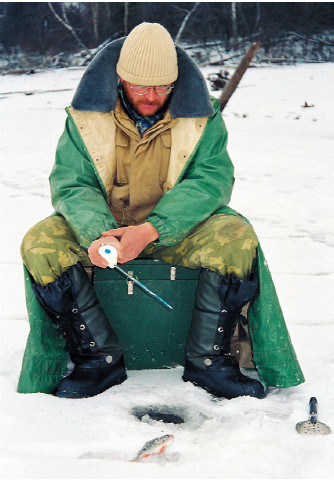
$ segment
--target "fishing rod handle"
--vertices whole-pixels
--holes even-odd
[[[316,397],[311,397],[309,402],[310,414],[310,421],[312,422],[316,422],[317,420],[317,407],[318,403]]]
[[[106,245],[102,244],[99,249],[98,251],[101,257],[103,258],[107,261],[109,268],[114,268],[117,264],[118,252],[116,248],[110,245]]]

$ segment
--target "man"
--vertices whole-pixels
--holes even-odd
[[[201,268],[191,328],[186,347],[186,358],[183,378],[218,396],[228,398],[246,395],[262,398],[266,395],[263,384],[284,387],[300,384],[304,379],[291,344],[269,271],[256,236],[248,221],[228,206],[234,181],[232,164],[226,151],[227,135],[217,100],[210,98],[204,79],[195,64],[181,48],[175,46],[168,32],[159,24],[142,23],[125,38],[110,43],[96,57],[85,72],[68,112],[65,130],[58,144],[55,164],[50,177],[52,200],[56,214],[35,225],[24,238],[21,250],[26,272],[27,302],[31,327],[18,388],[20,392],[42,391],[59,397],[80,398],[96,395],[126,379],[123,351],[112,328],[101,307],[83,266],[93,265],[105,268],[107,264],[97,251],[103,243],[117,248],[119,264],[129,261],[140,255],[191,268]],[[231,339],[242,308],[248,303],[253,356],[262,382],[243,375],[235,358],[230,355]],[[68,353],[73,364],[71,373],[66,371]],[[60,332],[66,342],[65,352]]]

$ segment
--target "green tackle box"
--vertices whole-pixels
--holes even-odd
[[[124,349],[127,368],[135,370],[172,368],[184,364],[184,348],[190,328],[196,289],[200,269],[195,270],[171,265],[161,261],[152,259],[137,259],[119,266],[125,271],[139,281],[174,308],[169,310],[135,284],[124,277],[121,273],[114,269],[103,269],[95,267],[93,279],[96,292],[103,308],[117,334],[120,343]]]

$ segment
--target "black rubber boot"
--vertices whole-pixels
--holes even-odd
[[[75,368],[71,373],[60,382],[54,395],[58,397],[67,398],[85,398],[97,395],[111,387],[122,383],[127,377],[125,369],[125,365],[123,356],[117,363],[108,363],[110,356],[101,354],[96,354],[91,357],[72,357],[75,363]]]
[[[183,379],[203,388],[216,396],[229,399],[245,395],[260,398],[265,398],[265,392],[261,383],[242,374],[237,360],[229,354],[234,330],[243,306],[253,299],[257,291],[258,282],[254,276],[249,280],[241,280],[227,275],[221,276],[207,269],[203,269],[200,275],[196,295],[195,305],[190,333],[186,346],[186,358]]]
[[[81,398],[90,397],[101,393],[112,386],[121,383],[127,378],[124,361],[124,356],[115,332],[111,326],[100,304],[92,284],[82,265],[78,263],[70,268],[57,280],[44,286],[33,285],[34,291],[39,301],[48,312],[66,339],[66,345],[74,366],[73,371],[60,382],[54,395],[66,398]]]

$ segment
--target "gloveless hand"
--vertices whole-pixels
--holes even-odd
[[[148,222],[135,226],[122,227],[110,230],[102,233],[102,237],[105,238],[112,236],[119,238],[120,248],[118,251],[119,254],[118,259],[118,263],[124,263],[136,258],[148,244],[157,239],[159,235],[157,231],[150,222]]]

